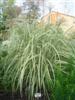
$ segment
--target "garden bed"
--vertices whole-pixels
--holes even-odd
[[[27,97],[25,96],[21,97],[20,94],[21,93],[16,92],[18,93],[14,93],[5,91],[0,91],[0,99],[3,100],[27,100]]]
[[[13,92],[1,91],[0,91],[0,100],[28,100],[27,96],[25,95],[23,95],[22,98],[19,92],[11,93]],[[33,99],[36,100],[47,100],[46,96],[42,96],[42,98],[38,99]]]

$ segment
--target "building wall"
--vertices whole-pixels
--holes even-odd
[[[54,24],[61,23],[61,27],[65,30],[66,30],[71,27],[75,25],[75,17],[64,14],[57,12],[50,12],[52,13],[48,14],[42,18],[42,22],[46,24],[48,23],[52,24],[56,25]]]

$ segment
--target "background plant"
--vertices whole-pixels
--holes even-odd
[[[39,18],[40,14],[40,9],[38,1],[28,0],[27,0],[23,3],[24,9],[27,11],[25,13],[27,22],[30,24],[31,24]]]
[[[64,58],[64,60],[63,58],[64,63],[65,64],[61,65],[65,67],[65,71],[68,73],[65,74],[60,72],[60,71],[61,70],[57,71],[56,76],[56,80],[55,84],[56,84],[53,90],[54,96],[53,94],[54,99],[53,97],[54,100],[59,100],[57,99],[61,100],[59,99],[64,100],[74,100],[75,90],[75,83],[74,85],[75,81],[75,77],[74,79],[75,75],[75,47],[74,40],[75,42],[74,38],[72,41],[72,38],[70,42],[69,40],[68,43],[69,47],[67,52],[64,54],[66,55],[65,57],[63,53]]]
[[[1,39],[0,41],[0,90],[3,90],[4,88],[3,83],[2,83],[4,71],[3,72],[3,67],[4,59],[7,55],[7,50],[5,46],[3,46],[2,41]]]

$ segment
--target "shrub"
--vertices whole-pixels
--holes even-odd
[[[53,90],[53,92],[54,96],[53,94],[54,100],[74,100],[75,98],[75,43],[74,45],[75,41],[75,40],[70,40],[72,41],[68,41],[68,51],[64,53],[66,54],[63,54],[63,58],[64,64],[62,64],[62,67],[66,69],[63,69],[67,72],[65,74],[60,72],[61,71],[57,71],[56,76],[56,80],[55,84],[56,84]]]

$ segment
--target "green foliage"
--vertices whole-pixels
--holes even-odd
[[[64,75],[60,73],[61,74],[57,74],[60,76],[57,76],[56,83],[55,87],[53,91],[54,93],[54,97],[55,99],[53,100],[74,100],[75,98],[75,67],[69,74],[69,75],[64,74],[66,75]],[[58,73],[59,73],[59,72],[58,71]]]
[[[20,93],[22,94],[22,92],[23,88],[28,95],[29,99],[30,100],[31,99],[33,100],[34,93],[43,91],[43,92],[47,97],[48,100],[50,100],[51,94],[52,96],[52,100],[74,100],[75,92],[75,41],[74,39],[70,41],[69,40],[65,40],[63,33],[63,32],[60,27],[57,26],[47,25],[40,28],[33,24],[32,25],[24,23],[19,23],[15,25],[10,29],[10,33],[9,44],[8,42],[7,46],[2,46],[2,42],[1,41],[0,48],[0,86],[3,87],[8,90],[12,88],[12,91],[16,91],[16,90],[20,89]]]
[[[63,64],[64,68],[65,66],[65,70],[67,73],[66,74],[62,73],[59,71],[57,71],[56,76],[56,84],[53,91],[54,93],[54,100],[74,100],[75,98],[75,43],[74,45],[75,41],[75,40],[70,40],[72,41],[68,41],[69,49],[68,47],[67,55],[63,57],[65,58],[63,59],[66,63]]]
[[[4,74],[3,81],[8,83],[9,82],[12,87],[12,90],[16,90],[16,89],[20,88],[20,92],[22,93],[22,89],[24,88],[27,93],[29,92],[30,97],[33,97],[35,92],[41,92],[41,88],[46,96],[47,95],[48,99],[50,99],[48,93],[52,91],[51,90],[53,87],[55,83],[55,72],[56,68],[58,70],[56,67],[58,61],[60,61],[60,52],[62,52],[62,49],[65,48],[66,44],[65,44],[66,42],[64,38],[62,30],[58,31],[57,27],[53,26],[49,26],[49,28],[48,28],[45,26],[41,28],[38,28],[37,26],[26,24],[18,24],[18,25],[13,27],[13,29],[11,29],[12,36],[10,38],[11,43],[10,44],[8,48],[8,54],[5,59],[3,67],[4,69]],[[58,62],[59,68],[61,71],[62,73],[62,68],[60,64]]]
[[[4,17],[5,15],[7,19],[12,19],[17,17],[21,12],[21,8],[17,6],[9,6],[5,8],[4,11]]]
[[[7,5],[12,6],[15,2],[15,0],[8,0],[7,3]]]
[[[1,14],[0,15],[0,40],[2,37],[3,40],[7,38],[8,37],[8,33],[7,32],[10,26],[11,26],[10,23],[11,21],[8,20],[8,18],[11,19],[19,15],[19,14],[21,10],[19,7],[15,6],[13,7],[15,0],[8,0],[6,1],[6,0],[0,3],[0,7],[2,10]],[[9,26],[8,24],[9,22]]]
[[[4,31],[5,31],[6,28],[5,23],[5,19],[1,14],[0,16],[0,33]]]
[[[0,90],[3,89],[3,85],[2,81],[4,72],[3,69],[4,58],[7,56],[7,51],[5,47],[5,46],[2,45],[2,40],[0,40]]]

